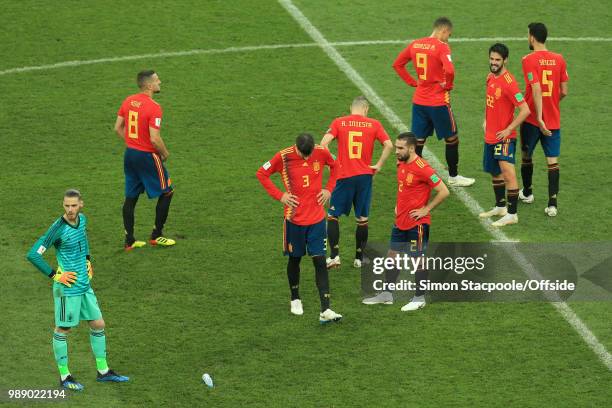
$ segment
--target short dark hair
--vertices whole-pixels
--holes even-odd
[[[64,197],[75,198],[75,197],[81,200],[82,198],[80,191],[77,189],[72,188],[67,190],[66,190],[64,194]]]
[[[505,44],[501,43],[494,43],[489,49],[489,55],[493,52],[497,53],[501,56],[503,60],[507,59],[509,55],[509,50],[507,46]]]
[[[452,29],[453,27],[451,20],[447,17],[442,16],[436,19],[433,24],[433,28],[436,29],[440,29],[445,28]]]
[[[296,144],[297,148],[302,155],[306,156],[310,156],[314,148],[315,142],[314,144],[314,139],[312,135],[308,133],[301,133],[296,139]]]
[[[540,43],[544,44],[547,38],[547,29],[544,23],[534,22],[536,23],[531,23],[528,25],[529,33],[532,36]]]
[[[137,75],[137,84],[140,89],[143,89],[146,83],[156,72],[153,70],[146,70],[139,72]]]
[[[417,146],[417,139],[415,134],[410,131],[400,133],[397,137],[397,140],[403,140],[405,141],[407,145]]]

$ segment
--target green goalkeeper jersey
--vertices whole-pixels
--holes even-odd
[[[64,296],[70,296],[84,294],[90,287],[86,262],[90,253],[86,230],[87,224],[87,219],[83,214],[79,214],[77,225],[71,225],[62,216],[53,223],[43,236],[39,238],[29,251],[27,257],[44,275],[50,276],[54,269],[44,260],[43,255],[51,246],[55,248],[57,262],[62,271],[71,271],[76,273],[77,279],[70,287],[55,281],[53,287],[55,295]]]

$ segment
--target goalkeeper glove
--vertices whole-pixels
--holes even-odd
[[[66,271],[68,272],[63,272],[59,266],[57,270],[51,277],[52,279],[57,282],[65,285],[69,287],[71,287],[72,282],[73,283],[77,281],[76,273],[74,272]]]
[[[93,272],[93,267],[90,260],[86,260],[87,271],[88,277],[90,281],[93,279],[94,271]]]

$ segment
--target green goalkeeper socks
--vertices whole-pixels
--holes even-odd
[[[92,350],[96,360],[96,365],[97,369],[101,374],[105,374],[108,370],[108,365],[106,359],[106,339],[104,330],[98,330],[90,329],[90,342]]]
[[[67,334],[54,331],[52,344],[55,358],[62,380],[68,377],[70,374],[68,367],[67,342]]]

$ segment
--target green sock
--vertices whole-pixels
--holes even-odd
[[[67,338],[67,334],[54,331],[53,336],[52,344],[55,358],[62,380],[71,374],[70,373],[68,367],[68,359]]]
[[[96,366],[98,371],[102,374],[108,373],[108,367],[106,359],[106,339],[104,330],[98,330],[90,329],[90,342],[93,353],[96,360]]]

